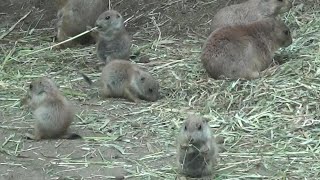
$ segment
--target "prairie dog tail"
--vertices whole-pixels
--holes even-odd
[[[64,134],[66,135],[62,136],[62,139],[68,139],[73,140],[77,139],[81,139],[83,138],[79,135],[75,133],[67,133],[69,134]]]
[[[80,73],[81,75],[84,79],[90,86],[93,85],[93,81],[86,75],[84,73]]]
[[[102,87],[102,82],[99,78],[98,80],[93,82],[88,76],[83,73],[80,72],[80,73],[83,78],[91,87],[98,88],[98,89]]]

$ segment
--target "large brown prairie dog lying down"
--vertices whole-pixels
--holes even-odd
[[[211,33],[204,45],[201,56],[201,60],[205,69],[210,76],[215,79],[219,79],[225,77],[232,79],[254,79],[259,77],[261,72],[270,66],[275,52],[281,47],[288,47],[292,42],[292,40],[289,28],[280,20],[277,20],[273,18],[267,18],[262,20],[251,23],[252,24],[231,26],[221,28]]]
[[[51,139],[58,138],[73,139],[82,138],[78,135],[73,133],[69,133],[68,130],[69,127],[74,118],[74,111],[72,106],[62,94],[61,94],[56,85],[52,80],[46,77],[41,77],[31,82],[28,92],[26,96],[22,101],[23,104],[28,106],[32,110],[35,121],[34,134],[27,134],[27,138],[36,140],[45,139]]]
[[[129,62],[125,60],[114,60],[109,63],[103,68],[101,78],[98,85],[100,89],[101,94],[103,98],[113,97],[114,98],[125,98],[129,100],[137,103],[142,100],[151,101],[156,101],[159,97],[159,84],[155,78],[148,72],[144,71],[136,65]],[[92,84],[92,82],[86,75],[82,74],[85,80],[90,84]]]
[[[60,8],[57,14],[58,21],[57,24],[57,40],[58,42],[66,40],[71,37],[75,36],[87,30],[87,26],[94,26],[95,22],[101,13],[108,9],[108,0],[56,0],[57,4]],[[93,43],[95,42],[94,38],[89,33],[69,42],[63,44],[58,47],[60,48],[71,47],[78,43],[83,44]]]
[[[211,24],[211,32],[218,28],[230,25],[234,25],[245,24],[265,18],[270,17],[275,17],[280,14],[288,11],[293,5],[287,0],[248,0],[246,2],[225,7],[219,10],[214,17]]]
[[[178,166],[180,173],[190,177],[200,177],[205,176],[212,175],[214,171],[217,164],[218,151],[218,147],[208,124],[208,119],[201,117],[197,115],[190,115],[184,122],[181,128],[177,138],[177,154]]]
[[[123,18],[119,12],[112,10],[108,10],[110,11],[106,11],[99,16],[95,24],[98,29],[97,30],[98,37],[97,40],[97,55],[100,60],[107,64],[114,59],[118,59],[129,60],[130,53],[130,49],[132,44],[131,42],[131,38],[127,32],[124,26],[124,22]]]

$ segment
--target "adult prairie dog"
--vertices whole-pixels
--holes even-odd
[[[96,85],[101,87],[99,87],[102,97],[106,98],[110,97],[119,98],[125,98],[136,103],[142,100],[151,101],[156,101],[159,97],[159,83],[150,73],[143,70],[136,65],[128,61],[116,59],[107,64],[103,69],[100,80]],[[85,80],[90,84],[92,84],[92,82],[86,75],[82,74]]]
[[[31,108],[35,120],[34,135],[28,134],[27,133],[27,137],[34,140],[58,138],[73,139],[82,138],[78,135],[73,133],[69,133],[68,130],[69,127],[74,118],[74,111],[72,106],[67,100],[60,92],[58,88],[54,82],[50,79],[46,77],[42,77],[35,80],[30,83],[28,92],[25,98],[22,102]]]
[[[108,10],[101,14],[97,19],[95,24],[97,28],[97,55],[100,60],[106,64],[115,59],[129,60],[130,54],[130,49],[132,44],[131,42],[131,38],[127,32],[124,26],[124,20],[120,13],[114,10]]]
[[[71,37],[75,36],[87,30],[87,26],[93,27],[96,21],[100,14],[104,12],[108,7],[108,0],[55,0],[59,8],[57,15],[58,20],[57,25],[57,41],[60,42],[66,40]],[[60,48],[71,47],[78,43],[83,44],[88,44],[96,42],[93,36],[89,33],[63,44],[58,47]]]
[[[289,28],[281,20],[277,20],[273,18],[268,18],[248,24],[223,27],[211,33],[204,45],[201,56],[201,60],[205,69],[210,76],[215,79],[219,79],[225,77],[232,79],[254,79],[260,77],[260,72],[269,67],[271,63],[275,52],[281,47],[288,47],[292,42],[292,40]]]
[[[248,0],[248,1],[238,4],[231,5],[223,8],[218,11],[214,17],[212,21],[211,28],[211,32],[217,29],[225,26],[234,25],[245,24],[265,18],[270,17],[275,17],[280,14],[288,11],[292,6],[289,0]]]
[[[190,115],[184,122],[180,129],[177,139],[177,155],[178,165],[180,173],[190,177],[200,177],[205,176],[212,175],[214,171],[217,164],[218,151],[218,147],[208,124],[208,119],[201,117],[197,115]]]

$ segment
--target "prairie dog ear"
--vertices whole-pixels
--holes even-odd
[[[203,117],[203,122],[205,123],[209,123],[211,120],[209,118]]]

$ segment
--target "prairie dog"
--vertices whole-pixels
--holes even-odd
[[[72,106],[62,94],[61,94],[56,85],[52,80],[46,77],[42,77],[35,80],[30,83],[28,92],[26,97],[21,101],[31,108],[35,120],[34,135],[27,134],[27,137],[34,140],[47,139],[59,138],[74,139],[81,138],[78,134],[68,133],[68,129],[70,125],[74,118],[74,111]]]
[[[97,51],[97,55],[100,60],[107,64],[114,59],[118,59],[129,60],[130,53],[130,49],[132,44],[131,42],[131,38],[127,32],[124,26],[124,22],[123,18],[120,13],[114,10],[109,10],[102,13],[97,19],[95,24],[97,28]]]
[[[96,85],[100,86],[100,92],[103,98],[113,97],[116,98],[125,98],[129,100],[137,103],[141,100],[152,101],[156,101],[159,97],[159,84],[157,80],[148,72],[144,71],[136,65],[135,65],[128,61],[116,59],[107,64],[103,69],[101,75],[100,82]],[[86,75],[82,74],[85,80],[90,84],[92,84],[92,82]]]
[[[260,77],[260,72],[269,67],[271,63],[275,52],[281,47],[288,47],[292,42],[292,40],[289,28],[281,20],[277,20],[273,18],[268,18],[245,25],[237,25],[220,28],[213,32],[211,34],[204,45],[201,56],[201,60],[205,69],[210,76],[215,79],[219,79],[225,77],[232,79],[254,79]]]
[[[212,175],[217,164],[218,151],[218,147],[212,134],[210,128],[208,124],[208,119],[195,115],[190,115],[184,122],[181,128],[177,138],[177,157],[179,169],[180,173],[190,177],[200,177],[205,176]]]
[[[66,40],[71,37],[75,36],[87,30],[87,26],[94,26],[95,22],[101,13],[103,13],[108,7],[108,0],[55,0],[59,8],[57,15],[58,20],[57,25],[57,38],[58,42]],[[60,48],[71,47],[78,43],[83,44],[94,43],[94,38],[89,34],[87,34],[69,42],[63,44],[58,47]]]
[[[248,1],[238,4],[231,5],[223,8],[218,11],[214,17],[212,21],[211,28],[211,32],[217,29],[225,26],[234,25],[245,24],[265,18],[270,17],[275,17],[280,14],[289,11],[292,5],[288,0],[248,0]]]

